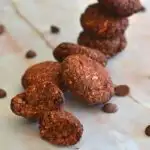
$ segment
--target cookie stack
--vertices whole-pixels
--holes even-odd
[[[81,26],[83,27],[84,31],[80,33],[78,40],[78,44],[86,46],[97,49],[103,53],[109,58],[116,55],[117,53],[122,51],[126,47],[127,43],[126,39],[124,34],[129,24],[128,17],[138,12],[143,11],[145,10],[139,0],[99,0],[99,3],[96,3],[89,6],[81,16]]]

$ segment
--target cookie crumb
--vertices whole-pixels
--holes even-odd
[[[51,28],[51,33],[56,34],[60,32],[60,31],[59,27],[52,25]]]
[[[148,126],[147,126],[145,130],[145,134],[150,137],[150,125]]]
[[[32,50],[29,50],[26,54],[26,58],[29,58],[27,59],[33,58],[37,56],[36,52]]]
[[[5,98],[7,94],[5,90],[4,89],[0,89],[0,98]]]
[[[130,88],[126,85],[118,85],[120,86],[116,86],[115,89],[115,95],[118,96],[127,96],[129,94],[130,90]]]
[[[0,34],[3,34],[5,30],[5,29],[4,25],[0,24]]]
[[[104,105],[102,109],[104,112],[109,113],[114,113],[118,111],[118,108],[116,104],[108,103]]]

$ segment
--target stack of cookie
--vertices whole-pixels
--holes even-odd
[[[78,40],[79,44],[100,50],[103,53],[109,58],[117,54],[117,53],[122,51],[126,47],[127,43],[126,39],[124,34],[128,26],[129,22],[127,17],[131,16],[135,13],[145,10],[139,0],[99,0],[99,3],[93,4],[89,6],[81,16],[81,24],[84,30],[84,31],[80,33]]]

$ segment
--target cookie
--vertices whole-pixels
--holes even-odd
[[[93,36],[86,32],[81,32],[78,39],[78,44],[93,48],[98,50],[103,53],[103,54],[109,58],[110,57],[114,56],[118,53],[125,49],[125,48],[127,44],[127,43],[126,39],[124,35],[116,36],[117,37],[107,39],[101,38],[94,36]]]
[[[140,0],[98,0],[100,4],[101,5],[102,5],[106,8],[107,8],[110,13],[112,12],[112,14],[116,14],[118,16],[124,17],[128,17],[132,15],[141,11],[144,11],[145,9],[145,7],[141,4]]]
[[[42,83],[34,85],[31,86],[27,88],[25,92],[14,97],[11,101],[11,109],[16,115],[21,116],[27,119],[38,119],[43,112],[53,110],[60,110],[63,105],[64,101],[64,97],[62,92],[56,85],[51,82],[42,82]]]
[[[22,78],[22,84],[25,89],[30,86],[33,85],[38,84],[36,83],[41,83],[45,81],[50,81],[56,84],[57,85],[61,86],[60,76],[61,72],[61,67],[60,63],[56,62],[48,61],[44,61],[46,62],[39,63],[32,66],[27,69],[24,74]]]
[[[60,62],[64,60],[67,57],[71,55],[79,54],[88,56],[89,57],[94,60],[95,60],[104,66],[107,64],[107,59],[104,54],[99,51],[95,49],[93,49],[86,47],[71,43],[61,43],[61,44],[57,46],[59,47],[56,47],[53,53],[54,57]]]
[[[114,92],[113,84],[112,83],[111,79],[108,74],[108,73],[102,65],[88,57],[87,57],[84,55],[72,55],[68,57],[62,62],[62,76],[64,80],[65,83],[70,91],[82,98],[87,104],[92,105],[97,104],[101,104],[105,103],[110,100]]]
[[[113,15],[107,11],[102,7],[98,4],[93,4],[92,6],[91,4],[81,16],[81,24],[84,30],[91,33],[89,34],[92,34],[98,36],[102,38],[111,38],[119,35],[124,33],[128,26],[128,20],[127,18],[117,17]]]
[[[45,112],[43,116],[41,117],[40,122],[40,127],[39,125],[40,130],[40,134],[42,138],[51,143],[56,145],[67,146],[73,145],[77,143],[80,139],[83,133],[83,127],[79,120],[74,116],[70,113],[65,111],[47,111],[49,112]]]

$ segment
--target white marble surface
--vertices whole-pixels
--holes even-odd
[[[66,109],[73,112],[81,121],[84,125],[84,134],[80,143],[73,147],[65,148],[56,147],[41,140],[38,132],[37,125],[28,122],[12,114],[9,107],[11,98],[22,90],[20,83],[21,75],[28,66],[34,63],[45,60],[53,60],[52,53],[52,48],[56,46],[59,43],[65,41],[70,41],[75,42],[80,31],[79,16],[87,4],[92,2],[84,3],[88,0],[78,0],[74,1],[66,0],[65,1],[59,0],[15,0],[15,3],[20,13],[30,21],[30,25],[14,11],[10,0],[0,0],[0,22],[6,25],[8,32],[1,36],[0,37],[0,87],[6,89],[8,93],[8,97],[0,100],[0,149],[5,150],[28,150],[69,149],[69,150],[78,148],[81,150],[98,150],[102,149],[109,150],[150,150],[150,139],[144,135],[145,127],[150,123],[150,119],[149,115],[150,111],[150,72],[149,68],[150,62],[150,34],[149,30],[150,22],[150,4],[149,0],[143,0],[143,2],[148,9],[146,13],[136,15],[130,18],[130,26],[127,32],[128,46],[125,51],[110,61],[108,65],[108,70],[110,73],[115,84],[128,84],[131,88],[131,92],[130,96],[123,98],[112,98],[112,102],[117,104],[119,107],[119,111],[115,114],[106,114],[100,111],[99,107],[92,108],[80,105],[73,97],[67,95]],[[31,60],[25,60],[24,55],[25,51],[30,48],[36,50],[38,54],[38,58]],[[61,27],[61,31],[59,35],[54,36],[49,34],[49,28],[52,23]],[[45,44],[45,40],[50,44]]]

